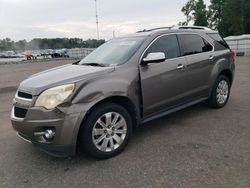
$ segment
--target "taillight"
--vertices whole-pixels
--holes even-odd
[[[236,54],[235,53],[233,50],[230,50],[230,58],[234,59]]]

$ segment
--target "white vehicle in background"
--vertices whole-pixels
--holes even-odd
[[[14,56],[15,52],[13,51],[5,51],[1,53],[1,58],[10,58]]]
[[[1,52],[0,55],[0,64],[5,63],[20,62],[26,59],[26,58],[23,54],[14,52],[15,51],[4,51],[6,52]]]
[[[0,58],[3,58],[5,54],[2,52],[0,52]]]
[[[12,54],[11,58],[21,58],[25,59],[25,55],[24,55],[20,53],[17,53],[13,55]]]
[[[25,56],[23,54],[14,52],[15,51],[7,51],[0,53],[0,58],[25,58]]]

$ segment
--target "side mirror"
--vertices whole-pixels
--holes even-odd
[[[159,63],[165,61],[166,59],[165,53],[161,52],[157,52],[153,53],[149,53],[146,58],[145,57],[142,61],[143,64],[154,63]]]

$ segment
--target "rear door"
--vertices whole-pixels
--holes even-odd
[[[185,57],[186,57],[187,63],[186,68],[185,66],[186,78],[187,88],[185,89],[189,92],[188,94],[190,99],[202,96],[207,96],[209,91],[209,80],[212,69],[215,63],[214,60],[214,47],[205,39],[199,35],[197,34],[179,34],[178,37],[181,49],[181,55]]]
[[[166,61],[159,63],[154,63],[146,65],[140,65],[141,83],[144,117],[149,115],[160,111],[168,107],[178,103],[179,100],[185,97],[186,79],[185,71],[179,67],[186,65],[186,61],[185,57],[181,57],[180,50],[176,34],[172,34],[170,35],[165,35],[158,38],[154,41],[146,51],[143,56],[144,59],[149,53],[160,52],[164,52],[166,57]]]

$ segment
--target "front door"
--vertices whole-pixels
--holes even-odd
[[[143,105],[143,109],[144,117],[151,115],[167,108],[176,104],[185,99],[186,91],[187,87],[186,82],[186,74],[185,70],[186,62],[186,58],[181,56],[180,50],[176,34],[175,36],[173,33],[172,35],[165,35],[158,38],[154,41],[146,51],[142,58],[145,58],[149,53],[160,52],[164,52],[166,57],[166,61],[159,63],[155,63],[144,65],[140,65],[141,84]]]

